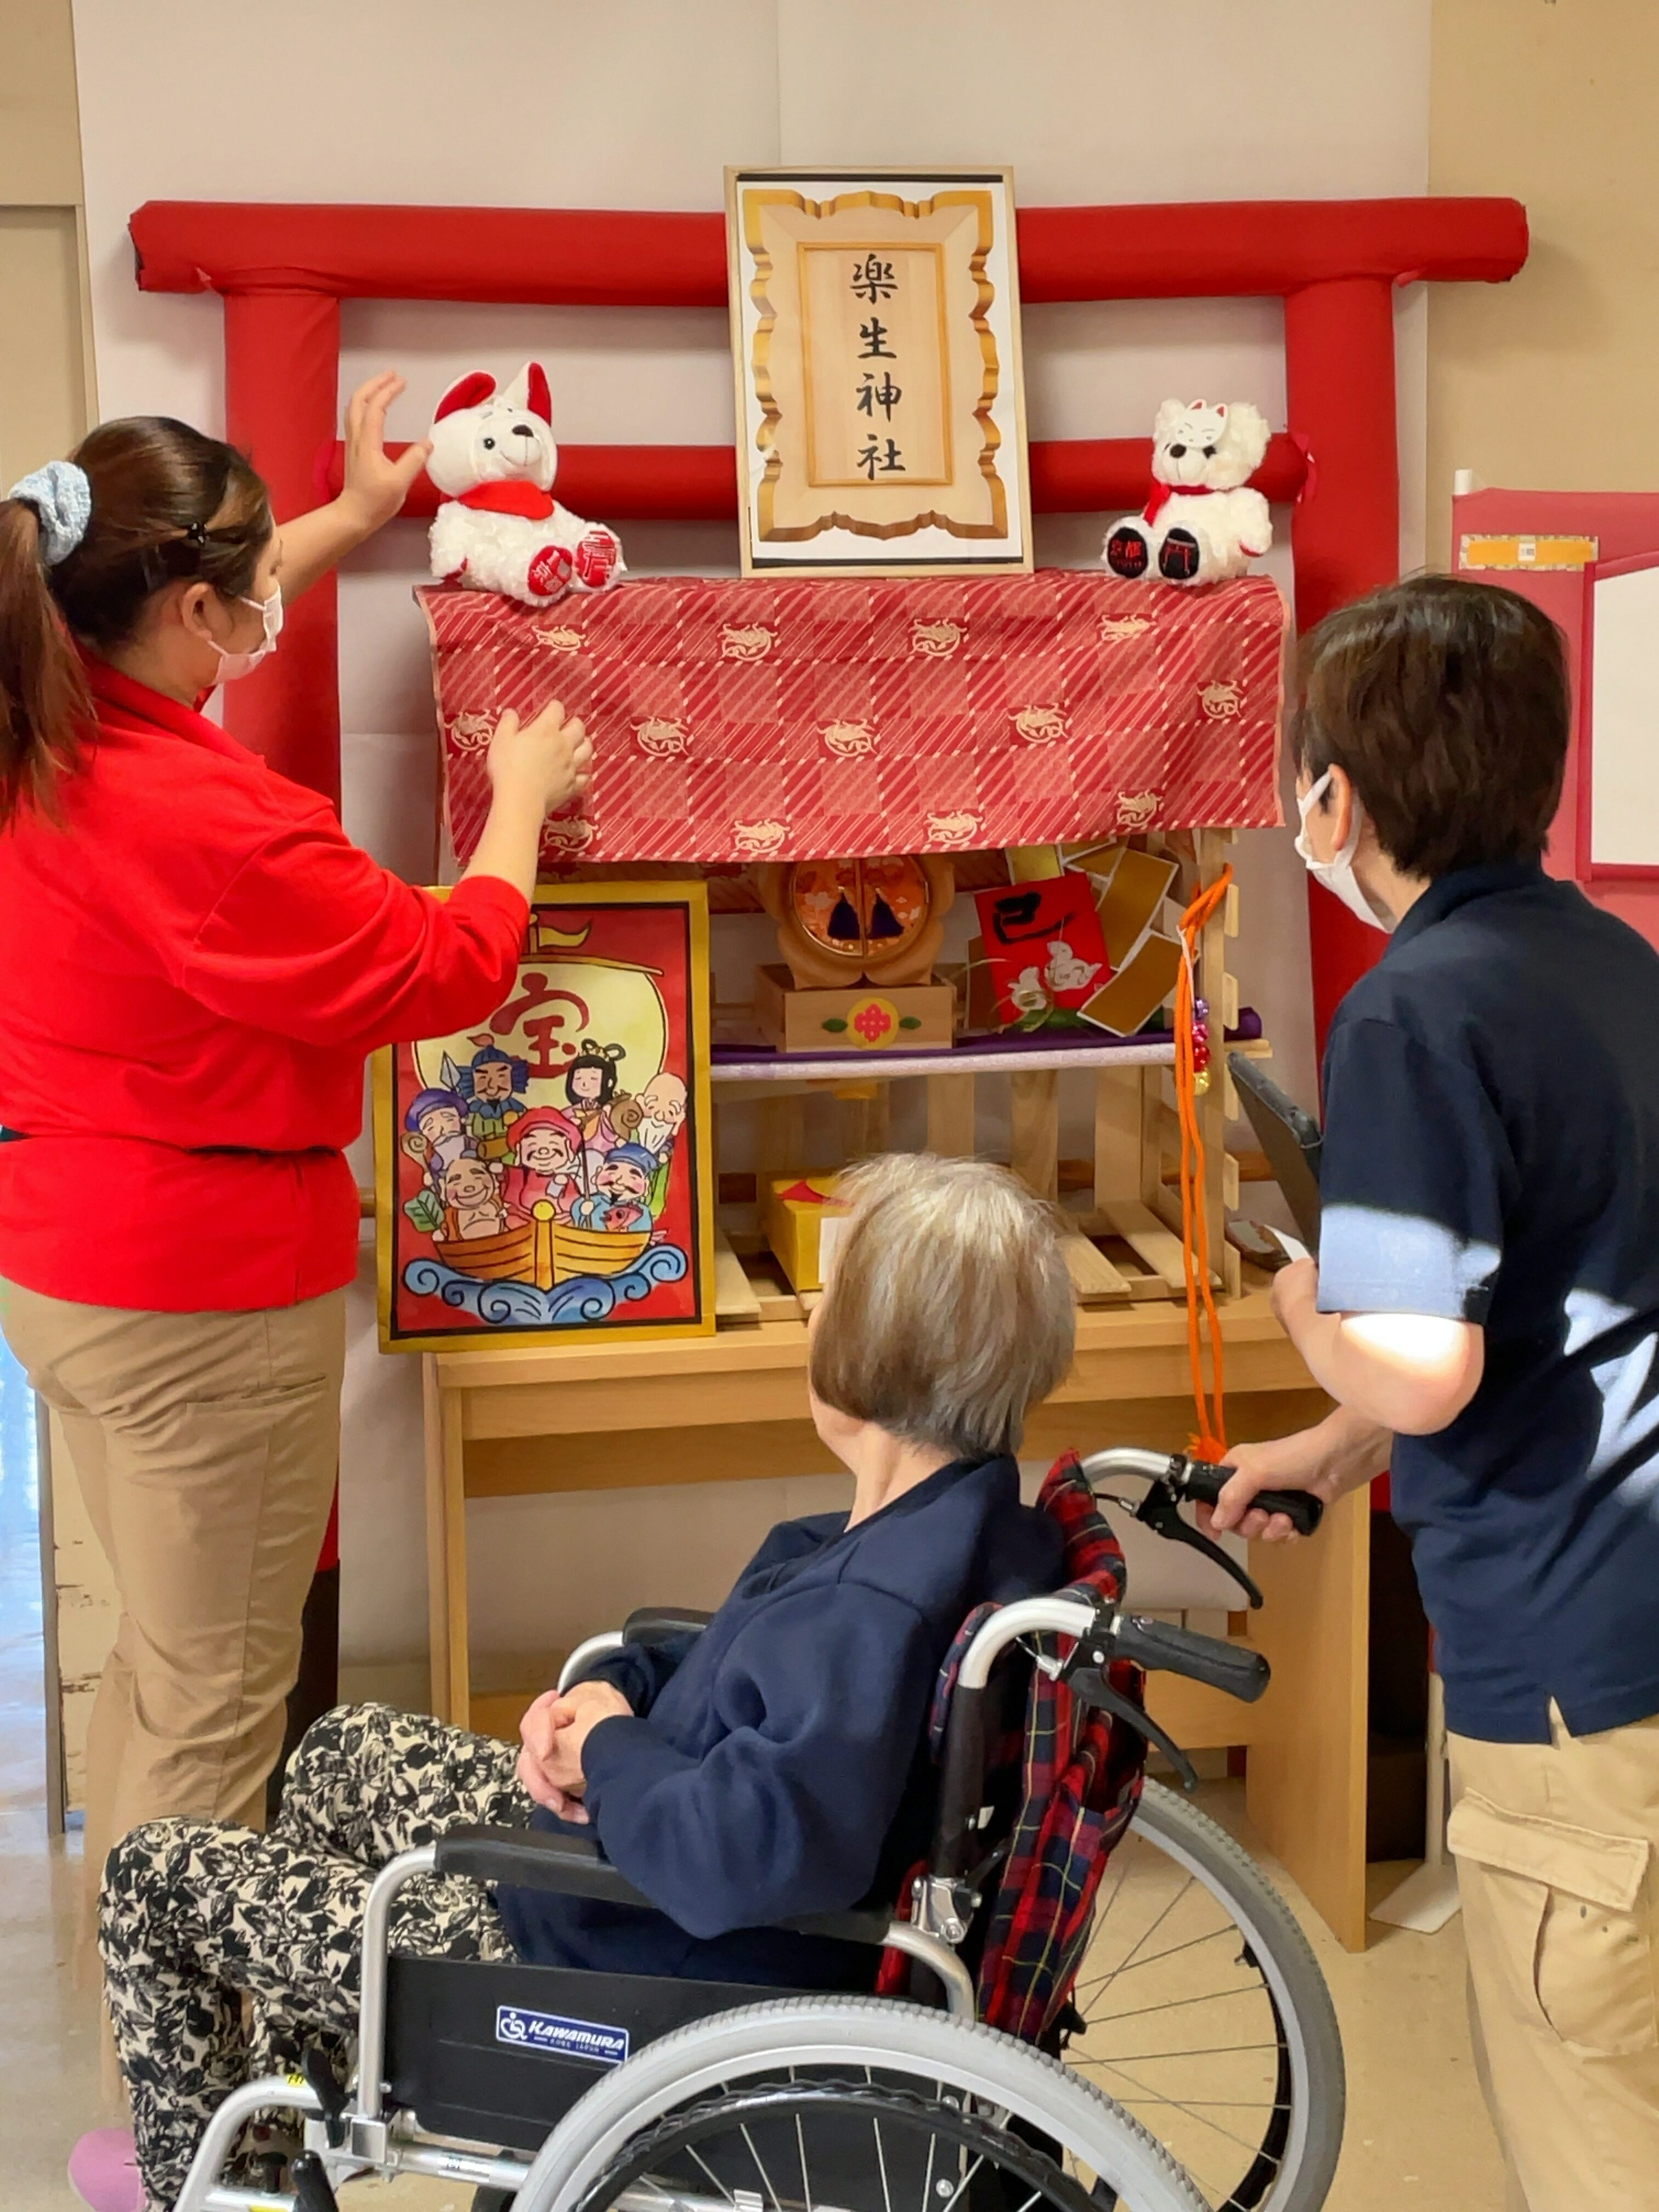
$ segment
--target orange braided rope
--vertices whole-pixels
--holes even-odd
[[[1182,917],[1181,930],[1184,955],[1176,983],[1175,1023],[1175,1079],[1181,1139],[1180,1188],[1189,1354],[1198,1429],[1189,1449],[1194,1457],[1217,1463],[1224,1457],[1223,1344],[1212,1290],[1208,1217],[1205,1200],[1206,1153],[1196,1107],[1200,1089],[1194,1048],[1194,977],[1199,936],[1224,900],[1233,877],[1231,866],[1224,866],[1215,882],[1198,892]],[[1200,1312],[1207,1326],[1213,1395],[1206,1395],[1203,1370]],[[1211,1022],[1220,1020],[1219,1009],[1212,1009]]]

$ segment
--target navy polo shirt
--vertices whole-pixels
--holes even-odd
[[[1319,1301],[1322,1310],[1412,1313],[1479,1322],[1485,1331],[1485,1377],[1468,1408],[1439,1434],[1395,1442],[1393,1510],[1411,1536],[1454,1732],[1493,1741],[1548,1741],[1551,1699],[1575,1735],[1633,1723],[1659,1711],[1659,957],[1637,933],[1533,865],[1462,870],[1432,884],[1403,918],[1378,966],[1353,987],[1337,1011],[1327,1051]]]

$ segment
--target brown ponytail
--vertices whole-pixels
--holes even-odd
[[[92,513],[83,539],[67,557],[48,568],[42,560],[40,525],[32,506],[16,500],[0,501],[0,831],[29,803],[54,814],[58,780],[78,763],[80,735],[90,716],[89,694],[76,645],[105,657],[128,643],[142,626],[149,601],[174,583],[205,581],[228,599],[247,595],[274,527],[266,487],[246,459],[232,447],[169,418],[138,417],[108,422],[92,431],[70,457],[89,479]]]
[[[51,808],[57,776],[74,765],[77,756],[76,731],[89,709],[84,675],[51,595],[40,553],[40,526],[33,507],[9,498],[0,502],[0,830],[30,801]]]

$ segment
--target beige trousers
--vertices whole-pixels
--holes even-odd
[[[343,1291],[289,1308],[243,1313],[168,1314],[63,1302],[0,1281],[0,1326],[38,1395],[58,1414],[89,1517],[112,1567],[121,1607],[117,1638],[100,1680],[89,1730],[85,1855],[88,1936],[95,1931],[97,1891],[109,1849],[136,1826],[157,1816],[185,1814],[263,1828],[265,1783],[282,1747],[287,1695],[297,1675],[302,1607],[318,1562],[337,1474],[344,1332]]]
[[[1659,1719],[1575,1740],[1554,1715],[1551,1745],[1516,1745],[1450,1737],[1453,1802],[1449,1841],[1457,1863],[1483,2085],[1508,2163],[1510,2212],[1659,2212]]]

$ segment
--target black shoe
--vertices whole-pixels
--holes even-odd
[[[1201,558],[1198,542],[1192,533],[1176,526],[1168,532],[1159,550],[1158,563],[1159,572],[1165,580],[1175,583],[1190,583],[1197,577]]]
[[[1121,577],[1137,579],[1144,576],[1150,564],[1150,550],[1146,538],[1137,528],[1121,528],[1111,534],[1105,546],[1105,559],[1109,570]]]

